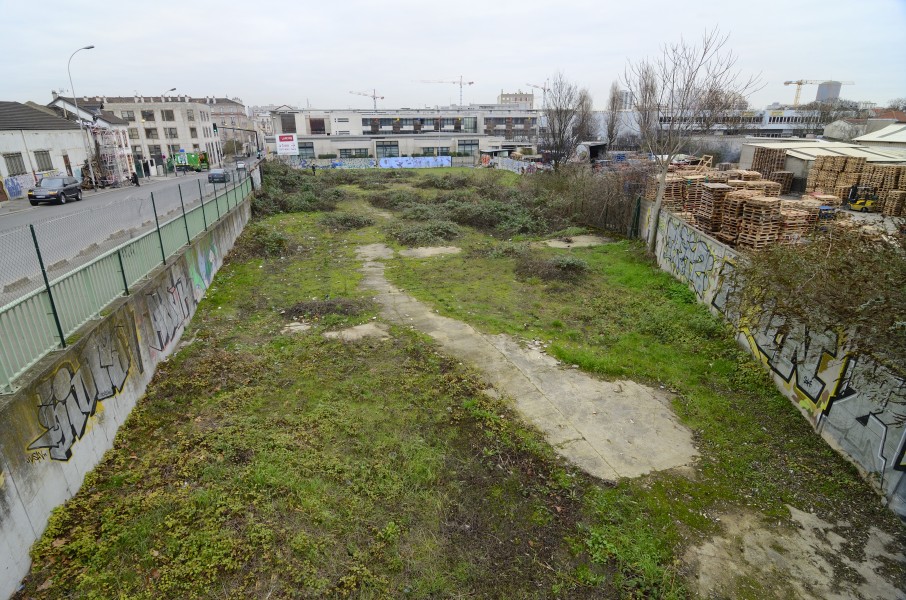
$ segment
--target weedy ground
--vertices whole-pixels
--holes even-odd
[[[255,205],[257,224],[249,227],[208,291],[183,339],[195,340],[163,364],[102,462],[71,501],[56,511],[33,553],[34,567],[19,598],[301,598],[312,597],[395,598],[689,598],[683,551],[720,531],[719,515],[734,510],[752,511],[771,521],[787,519],[786,504],[863,526],[873,525],[902,538],[903,529],[853,469],[818,438],[794,406],[776,391],[761,368],[736,346],[730,329],[697,303],[694,294],[646,260],[641,244],[627,239],[591,248],[556,250],[529,244],[548,235],[574,235],[583,231],[558,213],[551,187],[532,188],[508,174],[377,172],[302,173],[271,169]],[[559,460],[537,431],[523,424],[507,399],[492,399],[474,372],[438,352],[427,336],[394,326],[388,339],[343,343],[318,334],[378,319],[378,308],[360,290],[356,245],[459,244],[463,253],[426,260],[394,258],[385,273],[394,284],[447,316],[468,322],[481,331],[546,341],[553,356],[604,378],[631,379],[673,391],[673,408],[693,433],[702,458],[691,468],[612,483],[594,480]],[[746,579],[736,597],[772,597],[773,582]],[[314,327],[303,335],[281,332],[290,319],[305,319]]]

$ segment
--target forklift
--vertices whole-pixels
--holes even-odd
[[[880,212],[881,204],[877,195],[874,187],[870,186],[858,186],[858,191],[855,198],[844,200],[844,207],[855,212]]]

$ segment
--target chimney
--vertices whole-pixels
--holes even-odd
[[[59,95],[55,90],[52,90],[52,96],[53,100],[54,100],[58,99]]]
[[[133,99],[134,103],[138,103],[139,101],[139,100],[138,96],[134,96]]]

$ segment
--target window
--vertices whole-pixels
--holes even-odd
[[[178,137],[178,135],[177,128],[173,127],[175,128],[166,128],[164,129],[165,135],[166,138],[170,139],[174,139]]]
[[[398,142],[394,141],[376,141],[376,154],[377,158],[390,157],[398,157],[399,153]]]
[[[174,111],[172,110],[162,110],[162,121],[166,121],[171,122],[175,120],[174,115]]]
[[[281,125],[281,131],[284,133],[297,133],[295,115],[291,114],[284,114],[280,115]]]
[[[234,126],[236,125],[236,121],[235,117],[231,117],[230,120],[231,125]]]
[[[159,138],[158,131],[156,128],[145,128],[145,137],[149,139],[157,139]]]
[[[162,154],[160,145],[149,145],[148,150],[150,157],[160,160]]]
[[[339,150],[339,158],[367,158],[368,154],[368,148],[344,148]]]
[[[450,150],[449,147],[422,147],[421,150],[422,154],[428,156],[446,156],[450,154]]]
[[[190,109],[188,110],[187,111],[187,120],[190,121],[195,121],[195,119],[194,110]]]
[[[142,121],[155,121],[155,115],[153,110],[141,110],[141,117]]]
[[[371,119],[369,118],[362,118],[362,126],[365,127],[370,127],[371,125]]]
[[[11,153],[3,155],[9,176],[21,175],[27,172],[25,168],[21,153]]]
[[[337,123],[348,123],[350,119],[346,118],[336,118],[335,121]]]
[[[221,118],[220,126],[225,126],[226,124],[226,120],[225,118]]]
[[[346,130],[335,131],[335,135],[350,135],[351,133],[350,131]]]
[[[478,154],[478,150],[479,146],[478,140],[460,140],[458,143],[458,153],[465,153],[474,156]]]
[[[462,130],[467,133],[477,133],[477,117],[462,117]]]
[[[123,110],[125,111],[121,111],[121,115],[122,119],[123,119],[130,122],[134,122],[135,120],[135,115],[134,111],[130,110]]]
[[[138,128],[129,128],[128,131],[128,137],[131,139],[139,139],[139,133]]]
[[[196,138],[198,137],[197,132],[197,128],[193,127],[191,127],[190,130],[190,137],[192,138]]]
[[[200,148],[199,144],[195,143],[194,142],[192,146],[193,148],[193,152],[197,152],[201,149]]]
[[[48,171],[53,169],[53,165],[50,156],[49,151],[35,151],[34,153],[36,161],[38,171]]]
[[[299,154],[300,158],[315,158],[314,146],[313,142],[299,142],[298,144]]]

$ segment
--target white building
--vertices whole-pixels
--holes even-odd
[[[80,178],[82,165],[86,162],[86,139],[77,124],[17,102],[0,102],[0,183],[0,201],[24,197],[28,189],[34,186],[41,176],[63,174]]]
[[[193,99],[185,96],[163,97],[132,96],[128,97],[98,96],[82,96],[77,99],[79,111],[93,115],[107,110],[127,123],[127,133],[134,163],[143,166],[145,171],[150,172],[163,165],[167,156],[175,156],[182,150],[189,152],[207,152],[211,164],[220,164],[222,160],[220,142],[215,133],[211,107],[217,103],[215,98]],[[49,104],[69,111],[75,111],[75,100],[54,94],[54,100]]]
[[[273,134],[296,134],[300,158],[314,158],[319,155],[334,154],[341,158],[364,157],[372,156],[376,158],[401,156],[465,154],[477,156],[481,150],[515,150],[533,146],[537,143],[540,115],[538,111],[507,105],[490,104],[417,109],[405,108],[394,110],[329,110],[295,109],[284,105],[271,112]],[[270,151],[275,150],[275,138],[267,138]]]

